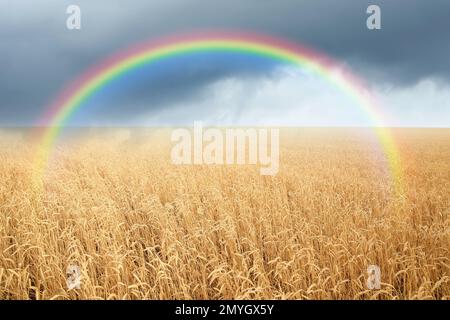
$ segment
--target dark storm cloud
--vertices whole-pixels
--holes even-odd
[[[257,31],[280,36],[312,46],[347,63],[372,83],[387,83],[397,86],[409,85],[430,77],[442,78],[447,82],[450,78],[450,18],[450,2],[446,0],[427,1],[423,0],[340,0],[239,0],[217,1],[185,0],[83,1],[12,1],[0,0],[0,125],[30,124],[60,89],[73,78],[111,53],[137,42],[175,33],[215,28],[227,28]],[[191,94],[197,94],[204,85],[214,80],[235,74],[242,75],[242,69],[229,64],[229,68],[219,67],[208,72],[194,72],[173,82],[160,82],[152,92],[152,101],[163,105],[178,98],[188,99]],[[82,10],[82,31],[68,31],[65,27],[65,10],[68,4],[79,4]],[[369,4],[379,4],[382,10],[382,30],[370,31],[365,28],[366,9]],[[264,71],[259,64],[245,68],[245,74],[254,73],[259,76],[270,73],[270,66]],[[145,92],[129,99],[145,99]],[[111,115],[120,116],[117,108]]]

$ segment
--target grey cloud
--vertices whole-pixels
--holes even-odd
[[[386,83],[396,86],[411,86],[423,79],[436,77],[448,81],[450,77],[450,18],[450,2],[446,0],[370,0],[245,0],[212,1],[192,0],[146,0],[123,1],[117,0],[89,1],[85,0],[62,1],[0,0],[0,125],[30,124],[61,88],[73,78],[105,57],[134,43],[175,33],[219,28],[256,31],[280,36],[312,46],[346,63],[373,84]],[[204,84],[235,74],[243,76],[237,67],[218,68],[207,73],[193,72],[189,78],[180,78],[177,84],[170,84],[170,95],[166,95],[169,87],[157,86],[159,97],[153,94],[152,102],[164,105],[168,100],[187,99],[197,96]],[[71,32],[65,29],[65,9],[68,4],[79,4],[82,9],[82,31]],[[370,31],[365,28],[366,10],[369,3],[381,5],[382,11],[382,30]],[[247,68],[246,73],[252,73],[256,76],[266,75],[258,66]],[[140,105],[139,100],[146,99],[145,94],[137,97],[136,106]],[[121,111],[116,108],[111,114],[118,117]]]

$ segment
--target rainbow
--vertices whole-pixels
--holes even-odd
[[[401,188],[402,177],[399,153],[390,130],[384,126],[384,118],[374,98],[366,88],[362,81],[330,58],[309,48],[280,39],[258,34],[227,32],[208,32],[169,37],[162,40],[141,44],[111,57],[85,73],[61,92],[39,121],[39,125],[47,127],[41,134],[41,140],[36,163],[38,175],[42,175],[57,138],[67,122],[78,109],[82,108],[85,102],[98,91],[109,84],[113,80],[130,71],[163,59],[199,52],[225,52],[242,53],[265,57],[304,68],[322,77],[349,97],[367,114],[370,119],[376,135],[386,157],[390,173],[398,192]]]

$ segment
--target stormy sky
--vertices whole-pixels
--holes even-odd
[[[339,0],[150,0],[77,0],[0,0],[0,126],[33,126],[54,97],[72,80],[110,55],[137,43],[180,33],[217,30],[251,31],[284,38],[318,50],[337,60],[363,79],[379,99],[382,110],[386,115],[386,126],[407,126],[449,127],[450,116],[450,0]],[[311,125],[326,126],[371,125],[370,119],[344,94],[318,76],[279,62],[248,55],[204,53],[165,61],[136,70],[113,82],[95,95],[74,115],[69,124],[74,126],[117,125],[172,125],[190,123],[196,120],[229,124]],[[374,31],[366,29],[366,9],[370,3],[380,5],[382,29]],[[66,25],[66,9],[71,3],[81,7],[82,30],[67,30]]]

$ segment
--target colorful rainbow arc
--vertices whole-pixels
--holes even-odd
[[[173,37],[138,46],[112,57],[87,72],[61,93],[47,111],[39,123],[47,127],[42,134],[42,139],[37,158],[38,175],[42,176],[44,170],[50,154],[56,140],[67,121],[90,97],[113,80],[132,70],[159,60],[199,52],[230,52],[250,54],[266,57],[305,68],[326,79],[330,83],[335,86],[356,102],[359,107],[370,117],[374,130],[387,159],[389,170],[397,191],[402,189],[401,183],[402,178],[399,154],[391,133],[388,128],[384,127],[381,114],[374,99],[359,79],[347,72],[331,59],[308,48],[282,40],[260,35],[243,33],[212,32],[214,33],[202,33]]]

